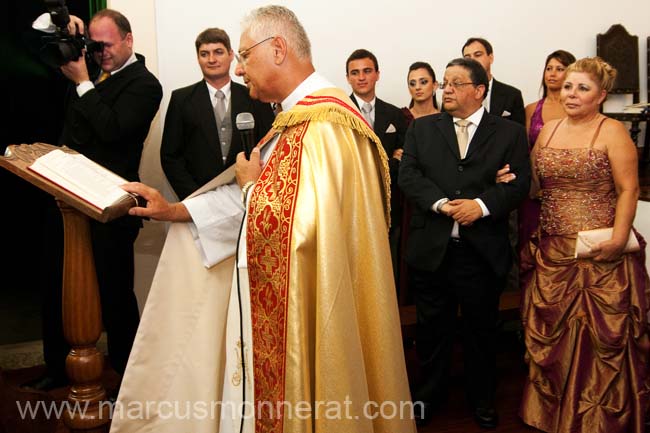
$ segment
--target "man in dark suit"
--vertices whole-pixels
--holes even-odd
[[[365,49],[356,49],[348,58],[346,62],[346,78],[352,89],[351,99],[369,122],[375,133],[379,137],[389,159],[394,160],[390,164],[397,164],[398,160],[394,156],[397,150],[403,148],[405,133],[407,128],[406,121],[399,108],[376,97],[375,88],[380,76],[376,55]],[[364,105],[368,108],[364,112]]]
[[[492,114],[503,117],[525,126],[525,110],[522,95],[519,89],[494,79],[491,72],[491,66],[494,60],[493,46],[484,38],[470,37],[463,46],[462,53],[464,57],[473,59],[479,62],[487,72],[489,83],[489,89],[482,105]],[[509,233],[511,249],[513,254],[513,262],[507,280],[507,290],[512,291],[519,290],[519,258],[517,254],[518,250],[518,211],[514,209],[509,218]]]
[[[245,86],[231,81],[230,74],[230,67],[234,57],[229,37],[224,30],[217,28],[209,28],[200,33],[195,42],[197,59],[204,78],[196,84],[173,91],[166,116],[161,147],[161,164],[167,178],[180,200],[182,200],[234,163],[238,153],[242,151],[241,137],[236,128],[236,118],[239,113],[250,112],[255,120],[254,137],[257,142],[271,127],[274,117],[271,106],[251,99]],[[219,92],[223,95],[224,118],[220,120],[217,105]]]
[[[464,57],[473,59],[479,62],[486,70],[489,82],[489,89],[485,99],[484,106],[491,114],[507,118],[524,126],[525,126],[525,112],[522,95],[520,90],[514,87],[496,80],[492,75],[491,70],[491,66],[494,60],[493,46],[486,39],[475,37],[471,37],[465,43],[462,48],[462,53]]]
[[[407,133],[404,152],[400,166],[399,187],[414,205],[406,256],[413,280],[417,313],[417,349],[424,376],[420,382],[422,386],[413,393],[414,400],[424,401],[424,412],[419,414],[421,424],[429,419],[433,405],[438,404],[445,394],[458,307],[462,313],[465,368],[468,398],[473,408],[476,421],[483,427],[495,427],[498,419],[494,406],[496,379],[495,353],[498,304],[511,259],[508,237],[508,215],[528,194],[530,176],[525,129],[519,125],[488,113],[482,105],[488,84],[486,72],[477,61],[465,58],[452,60],[447,66],[442,87],[445,112],[416,119]],[[495,182],[495,174],[508,162],[517,177],[509,184]]]
[[[63,65],[60,70],[72,82],[64,106],[64,123],[60,143],[76,150],[128,180],[137,181],[143,144],[162,98],[162,88],[156,77],[147,70],[142,57],[134,53],[131,27],[126,17],[114,10],[105,9],[92,16],[87,32],[92,39],[103,43],[103,50],[94,54],[100,69],[100,77],[91,82],[84,55]],[[139,312],[134,290],[134,255],[133,246],[142,222],[137,218],[126,216],[105,224],[90,220],[91,239],[101,301],[103,325],[107,333],[110,364],[120,375],[124,371],[139,322]],[[45,300],[44,317],[44,355],[48,370],[47,375],[25,386],[45,390],[65,383],[65,361],[69,348],[63,336],[61,312],[61,292],[63,245],[62,219],[53,199],[44,211],[46,221],[42,265],[47,267],[44,277]],[[84,32],[83,21],[71,15],[71,28]]]
[[[396,192],[399,164],[404,143],[404,139],[407,128],[406,119],[399,108],[376,97],[375,88],[380,76],[377,58],[373,53],[365,49],[356,49],[348,58],[346,62],[346,77],[353,91],[350,98],[360,110],[380,140],[389,160],[389,168],[391,180],[391,225],[390,234],[391,254],[395,278],[397,283],[399,266],[398,250],[400,235],[401,210]]]

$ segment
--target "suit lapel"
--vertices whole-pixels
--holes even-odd
[[[502,91],[501,83],[494,79],[493,82],[493,87],[490,102],[490,106],[489,113],[500,117],[504,110],[504,105],[505,103]]]
[[[453,123],[453,117],[445,112],[440,115],[437,120],[436,124],[450,149],[459,161],[461,159],[455,129]]]
[[[382,138],[383,137],[388,126],[388,118],[387,113],[386,106],[384,102],[378,98],[376,98],[375,107],[374,132],[379,135],[380,133]]]
[[[469,144],[469,148],[466,157],[466,159],[471,157],[474,152],[484,145],[489,138],[496,131],[495,124],[495,118],[487,112],[484,112],[483,116],[472,139]]]
[[[214,114],[214,109],[212,105],[206,83],[202,81],[197,84],[192,97],[192,102],[193,110],[200,122],[201,127],[208,143],[210,151],[212,151],[217,162],[220,166],[222,164],[221,149],[220,151],[218,131]]]
[[[360,111],[360,108],[359,103],[354,95],[354,93],[351,93],[350,96],[350,98],[359,111]]]

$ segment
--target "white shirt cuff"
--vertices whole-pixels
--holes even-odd
[[[479,205],[481,207],[483,215],[482,216],[482,217],[486,217],[490,215],[490,213],[488,209],[482,200],[478,198],[477,198],[475,199],[474,199]]]
[[[438,211],[439,207],[448,202],[450,200],[447,198],[444,198],[440,199],[433,204],[432,209],[435,213],[441,213],[439,212]]]
[[[81,97],[88,91],[94,88],[94,84],[90,81],[87,80],[82,82],[77,85],[76,90],[79,97]]]

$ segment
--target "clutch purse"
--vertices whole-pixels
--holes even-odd
[[[613,227],[605,228],[583,231],[578,232],[576,242],[574,257],[577,258],[588,258],[593,257],[597,254],[592,253],[592,249],[602,242],[611,239],[613,234]],[[629,238],[624,248],[623,253],[635,252],[640,250],[640,246],[633,230],[630,230]]]

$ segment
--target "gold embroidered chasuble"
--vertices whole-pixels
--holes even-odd
[[[325,89],[308,96],[276,118],[274,129],[281,131],[281,136],[252,193],[248,206],[247,247],[253,346],[253,363],[255,408],[264,407],[256,418],[256,432],[415,432],[413,421],[396,416],[389,419],[376,416],[379,405],[388,401],[399,407],[410,400],[402,347],[400,326],[388,244],[389,208],[387,159],[380,142],[345,94],[337,89]],[[310,405],[311,417],[300,417],[297,409],[302,404]]]
[[[377,138],[346,95],[338,89],[324,89],[306,97],[290,110],[279,114],[273,127],[282,134],[250,197],[247,235],[253,345],[254,402],[287,402],[277,411],[265,410],[255,421],[255,432],[280,432],[415,433],[413,420],[399,418],[400,404],[410,400],[388,244],[388,180],[386,156]],[[221,424],[218,404],[229,377],[226,365],[226,330],[234,261],[234,256],[206,270],[187,224],[171,224],[123,380],[110,433],[178,432],[217,433]],[[231,169],[201,188],[193,196],[233,180]],[[380,404],[393,401],[399,413],[386,419],[379,416]],[[305,416],[304,403],[315,411]]]

